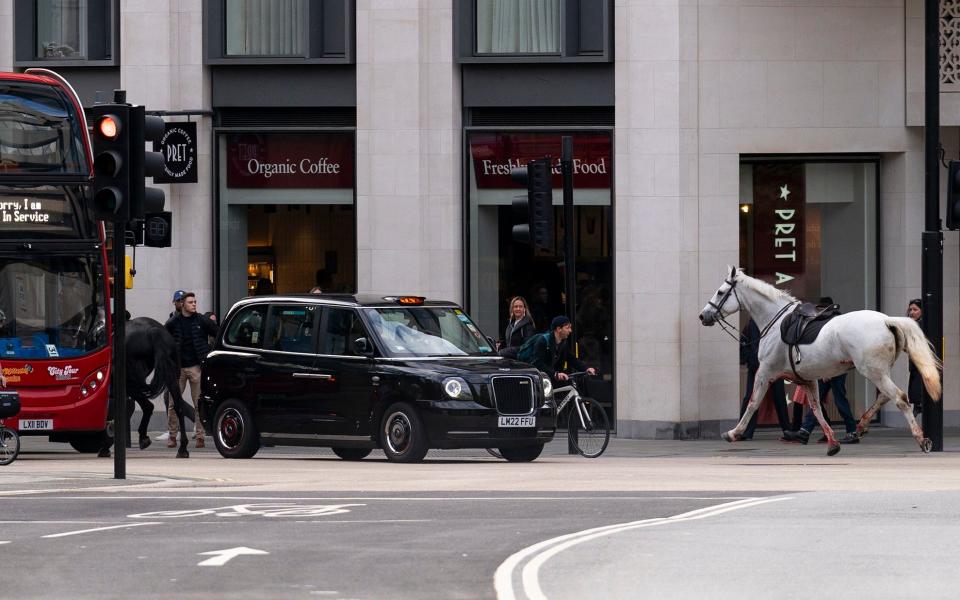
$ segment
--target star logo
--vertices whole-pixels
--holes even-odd
[[[789,190],[787,185],[786,184],[780,187],[780,194],[779,198],[784,200],[785,201],[789,201],[788,196],[789,196],[791,192]]]

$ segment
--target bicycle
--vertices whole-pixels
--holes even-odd
[[[12,417],[18,414],[20,409],[19,395],[15,392],[0,392],[0,466],[4,466],[13,462],[19,454],[20,448],[20,437],[16,430],[5,426],[4,419]]]
[[[565,397],[559,403],[557,410],[557,417],[558,429],[561,422],[561,414],[567,406],[577,407],[575,413],[572,407],[568,412],[567,419],[567,429],[570,440],[578,453],[587,458],[597,458],[606,450],[610,436],[610,429],[609,420],[603,408],[596,399],[581,397],[574,379],[588,375],[588,372],[576,372],[569,375],[569,385],[553,389],[554,397],[559,392],[566,392]],[[503,458],[498,449],[487,447],[486,451],[495,458]],[[577,418],[573,420],[572,430],[570,420],[575,414]]]

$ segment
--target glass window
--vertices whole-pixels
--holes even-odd
[[[335,355],[358,356],[362,354],[355,349],[354,341],[359,338],[367,338],[366,330],[358,313],[350,309],[330,308],[328,311],[327,324],[321,343],[320,354]]]
[[[878,308],[877,253],[877,188],[878,166],[877,162],[820,162],[793,160],[743,160],[740,166],[740,264],[747,273],[788,291],[798,299],[817,304],[823,299],[838,304],[843,312]],[[876,396],[872,385],[858,373],[852,372],[846,380],[846,392],[854,414],[861,414]],[[763,402],[758,424],[776,424],[772,402]],[[825,414],[837,423],[838,414],[833,401],[825,405]],[[786,388],[787,399],[792,398],[792,385]]]
[[[87,0],[37,0],[37,58],[46,59],[83,58],[86,53],[86,38]]]
[[[0,174],[87,174],[86,156],[83,144],[84,131],[80,128],[76,110],[59,90],[48,86],[12,81],[0,82],[0,104],[3,108],[3,118],[0,122]]]
[[[226,56],[305,56],[303,35],[306,18],[305,0],[226,0],[225,11],[226,29]]]
[[[488,341],[476,326],[462,310],[449,307],[391,308],[364,309],[366,315],[389,355],[397,357],[426,356],[492,355],[493,351]]]
[[[553,54],[560,52],[560,20],[561,0],[476,0],[476,50],[478,54]]]
[[[253,348],[261,348],[263,344],[263,328],[266,321],[266,313],[267,307],[263,305],[245,307],[232,319],[224,338],[225,344]]]
[[[264,348],[287,352],[308,353],[314,352],[314,330],[317,307],[301,305],[271,306]]]
[[[102,292],[102,281],[96,256],[49,256],[28,259],[16,258],[0,259],[0,356],[19,359],[78,356],[106,345],[106,326]]]

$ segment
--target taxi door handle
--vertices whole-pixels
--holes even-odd
[[[333,376],[328,374],[306,373],[293,373],[293,377],[298,378],[304,378],[325,380],[329,380],[333,379]]]

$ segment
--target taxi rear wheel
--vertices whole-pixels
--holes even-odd
[[[372,450],[368,448],[349,448],[335,447],[330,449],[335,455],[344,460],[354,461],[361,460],[370,454]]]
[[[428,449],[426,435],[423,424],[416,411],[409,403],[401,402],[392,405],[387,409],[381,422],[381,445],[388,460],[395,462],[420,462],[427,453]]]
[[[519,447],[508,447],[500,448],[499,451],[503,458],[510,462],[530,462],[538,458],[544,448],[544,444],[535,444],[535,445]]]
[[[222,403],[217,409],[215,419],[214,442],[221,455],[227,458],[249,458],[256,454],[260,446],[260,437],[250,411],[242,402],[235,400],[229,400]]]

